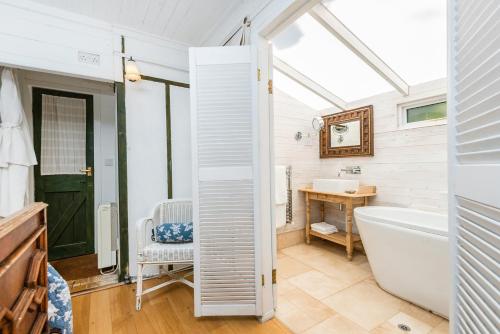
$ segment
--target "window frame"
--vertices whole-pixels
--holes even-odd
[[[415,100],[410,102],[404,103],[398,105],[398,109],[399,129],[410,129],[423,127],[444,125],[447,124],[447,116],[440,118],[430,120],[426,120],[413,122],[408,123],[407,118],[407,113],[408,109],[416,108],[439,103],[447,102],[447,97],[445,93],[438,95],[422,99]]]

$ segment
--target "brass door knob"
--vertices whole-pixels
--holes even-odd
[[[86,167],[88,168],[84,168],[80,169],[81,172],[86,174],[86,176],[92,176],[92,167]]]

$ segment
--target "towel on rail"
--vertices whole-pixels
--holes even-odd
[[[275,167],[275,204],[279,205],[284,204],[286,204],[287,200],[287,180],[286,171],[287,167],[282,165],[278,165],[276,166]]]

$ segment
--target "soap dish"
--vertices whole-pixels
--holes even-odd
[[[345,190],[345,193],[350,194],[355,194],[356,192],[356,190]]]

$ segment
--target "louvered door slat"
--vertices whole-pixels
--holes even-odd
[[[450,9],[451,31],[451,58],[449,114],[450,136],[450,198],[451,204],[450,221],[451,239],[454,258],[454,302],[451,317],[453,327],[451,333],[498,333],[500,289],[500,177],[500,33],[500,2],[496,0],[452,0]]]
[[[193,128],[193,172],[195,176],[193,187],[193,197],[195,237],[195,314],[199,316],[222,315],[258,315],[260,308],[258,300],[260,269],[257,263],[256,234],[258,230],[256,219],[255,165],[256,167],[255,92],[253,53],[251,47],[227,47],[223,48],[191,48],[190,56],[191,99]]]

